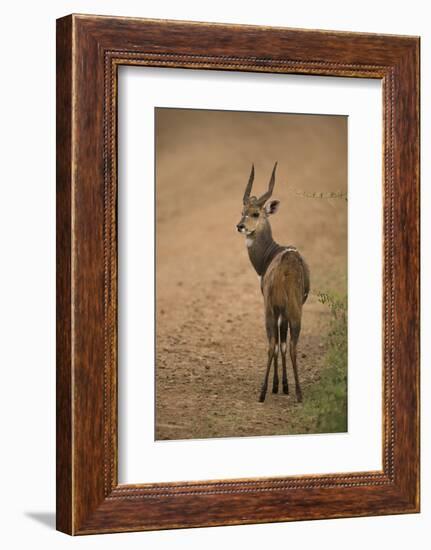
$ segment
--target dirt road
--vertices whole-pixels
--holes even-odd
[[[257,276],[249,262],[244,239],[234,228],[240,217],[242,197],[252,161],[256,167],[255,193],[260,195],[266,188],[274,161],[279,160],[278,175],[273,196],[281,201],[280,210],[271,220],[274,238],[281,244],[293,244],[300,249],[311,269],[312,292],[304,308],[302,331],[299,344],[299,369],[305,403],[308,389],[319,379],[325,353],[324,340],[328,325],[328,309],[319,303],[315,293],[319,290],[343,290],[346,286],[347,254],[347,209],[345,201],[313,199],[302,197],[296,192],[346,191],[347,181],[346,119],[342,117],[256,114],[161,109],[157,115],[157,260],[156,277],[157,289],[156,312],[157,327],[156,364],[156,439],[173,439],[307,433],[310,426],[299,425],[294,411],[303,406],[296,403],[294,390],[289,396],[271,393],[271,383],[265,404],[257,403],[265,368],[266,348],[262,300]],[[293,390],[293,374],[289,361],[288,378]]]

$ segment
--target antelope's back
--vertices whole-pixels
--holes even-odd
[[[280,311],[288,311],[289,315],[296,314],[301,315],[302,306],[307,299],[310,287],[310,274],[309,269],[305,261],[297,250],[293,248],[287,248],[273,259],[262,279],[262,290],[266,308],[270,308],[273,312]]]

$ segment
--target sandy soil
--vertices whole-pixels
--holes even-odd
[[[292,244],[298,247],[310,266],[312,292],[303,310],[303,326],[299,344],[299,369],[305,403],[308,388],[319,379],[325,353],[324,340],[328,325],[328,310],[317,301],[316,292],[320,290],[341,290],[346,287],[347,253],[347,210],[345,201],[312,199],[301,196],[297,192],[345,191],[347,184],[347,123],[344,117],[238,113],[160,109],[157,113],[156,135],[157,157],[156,335],[156,439],[173,439],[306,433],[310,427],[298,425],[295,413],[298,407],[294,395],[272,394],[270,385],[265,404],[258,404],[258,396],[265,369],[266,349],[262,300],[257,276],[249,262],[243,236],[236,232],[235,226],[240,216],[242,197],[252,161],[256,168],[255,193],[260,195],[266,188],[274,161],[280,162],[273,197],[281,200],[280,211],[271,219],[274,238],[281,244]],[[293,372],[288,362],[289,382],[293,390]]]

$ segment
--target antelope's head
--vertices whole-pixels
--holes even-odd
[[[275,174],[277,165],[277,161],[274,166],[269,184],[268,189],[261,197],[250,196],[251,191],[254,179],[254,164],[252,167],[250,177],[244,193],[243,202],[242,216],[236,227],[239,232],[245,234],[246,237],[252,238],[257,233],[267,228],[269,224],[268,220],[268,216],[275,213],[278,209],[279,204],[279,200],[270,200],[273,190],[275,182]]]

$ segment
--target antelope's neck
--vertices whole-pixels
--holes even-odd
[[[284,248],[273,240],[271,230],[268,223],[268,227],[265,231],[261,231],[255,234],[255,236],[246,238],[247,248],[250,260],[258,275],[260,276],[264,275],[273,258],[284,249]]]

